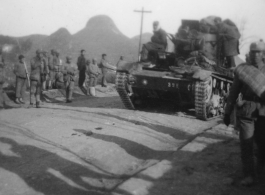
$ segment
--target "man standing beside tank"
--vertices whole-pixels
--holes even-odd
[[[154,35],[151,38],[151,42],[163,46],[164,51],[167,47],[167,34],[160,26],[158,21],[154,21],[153,24],[153,31]]]
[[[16,96],[15,103],[20,104],[24,104],[24,103],[23,99],[25,98],[25,94],[27,83],[27,75],[24,62],[24,57],[23,55],[19,55],[18,60],[19,58],[19,62],[15,64],[14,69],[14,73],[16,76]]]
[[[66,103],[71,103],[72,101],[72,97],[74,89],[76,76],[78,71],[78,69],[76,65],[72,63],[72,58],[69,56],[67,56],[66,59],[66,65],[64,67],[64,71],[63,71],[65,76],[64,77],[65,86],[66,92]]]
[[[100,71],[98,67],[96,58],[94,58],[93,57],[92,62],[88,68],[89,80],[89,92],[91,96],[96,96],[96,93],[95,88],[97,83],[97,79],[100,73]]]
[[[86,65],[85,50],[83,49],[81,50],[81,54],[78,58],[77,64],[79,72],[79,79],[78,83],[80,88],[82,89],[84,88],[83,86],[85,81],[86,75]]]
[[[41,85],[41,76],[44,64],[43,63],[43,54],[39,48],[36,52],[36,56],[31,59],[30,63],[31,67],[30,81],[30,107],[33,107],[33,101],[35,97],[36,103],[36,108],[40,108],[40,103]]]
[[[238,125],[239,129],[239,133],[241,152],[241,159],[243,166],[244,177],[241,181],[241,184],[247,186],[254,184],[255,174],[255,170],[254,153],[253,149],[254,141],[256,141],[258,147],[257,166],[257,174],[261,174],[264,167],[265,161],[265,105],[265,101],[260,99],[253,91],[249,86],[250,83],[243,82],[244,80],[242,72],[238,71],[239,68],[245,66],[253,66],[253,68],[257,68],[261,73],[265,74],[265,65],[263,61],[264,54],[265,50],[265,46],[264,42],[255,42],[250,45],[249,60],[248,64],[239,65],[235,70],[235,75],[233,83],[228,98],[227,105],[225,109],[224,123],[228,126],[230,123],[230,115],[232,112],[234,106],[236,103],[236,112]]]
[[[106,54],[102,54],[102,58],[100,63],[99,66],[100,70],[101,68],[102,74],[102,79],[101,86],[103,87],[107,87],[106,74],[107,76],[108,69],[112,70],[116,70],[116,67],[115,67],[108,63],[107,58],[106,60],[107,55]]]

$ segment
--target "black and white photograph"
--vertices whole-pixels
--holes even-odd
[[[0,195],[265,195],[265,0],[88,0],[0,0]]]

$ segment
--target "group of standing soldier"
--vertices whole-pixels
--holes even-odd
[[[47,51],[36,50],[36,55],[30,61],[30,65],[31,71],[28,75],[27,67],[25,63],[25,58],[23,55],[19,55],[18,60],[14,67],[14,73],[16,76],[16,97],[15,102],[18,104],[25,104],[25,92],[27,84],[27,81],[29,81],[30,91],[30,108],[35,104],[38,109],[40,106],[40,98],[42,91],[48,90],[54,88],[65,88],[66,92],[66,103],[71,103],[72,101],[73,90],[74,90],[76,78],[79,71],[79,79],[78,84],[81,89],[85,88],[84,87],[84,82],[88,79],[88,87],[89,85],[88,93],[93,96],[96,96],[95,88],[97,81],[98,76],[102,73],[102,87],[107,87],[106,77],[107,69],[111,69],[115,70],[115,67],[109,64],[106,59],[106,54],[102,54],[102,60],[98,66],[96,58],[92,58],[92,62],[85,58],[85,50],[81,50],[81,55],[78,57],[77,64],[72,63],[72,59],[69,55],[66,58],[65,64],[59,57],[59,52],[56,50],[51,50],[50,56]]]

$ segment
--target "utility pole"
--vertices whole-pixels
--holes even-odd
[[[142,10],[134,10],[134,12],[142,13],[141,14],[141,21],[140,36],[139,44],[138,53],[138,61],[140,61],[140,55],[141,45],[142,33],[143,23],[143,19],[144,13],[153,13],[150,11],[143,10],[145,9],[142,7]]]

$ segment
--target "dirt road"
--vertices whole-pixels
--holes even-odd
[[[206,122],[195,119],[191,115],[183,117],[172,114],[141,111],[132,111],[124,109],[116,92],[111,89],[103,89],[98,87],[98,97],[93,98],[76,91],[74,103],[70,104],[63,103],[64,98],[56,92],[46,95],[47,99],[57,103],[44,103],[41,109],[23,107],[16,109],[4,110],[0,112],[0,194],[7,195],[21,194],[26,195],[40,194],[51,195],[115,194],[128,195],[134,195],[205,194],[264,194],[264,188],[260,185],[246,189],[237,185],[237,180],[240,176],[240,166],[238,141],[230,137],[222,136],[215,134],[220,128],[224,128],[218,119]]]

